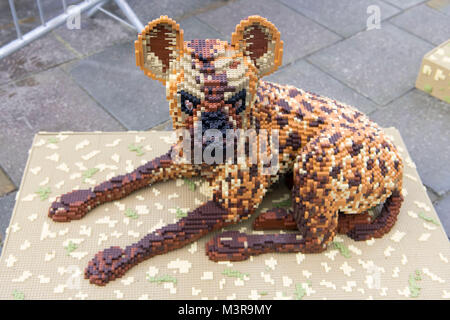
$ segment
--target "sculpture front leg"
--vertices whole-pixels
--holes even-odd
[[[246,172],[239,181],[233,181],[232,177],[237,177],[240,169],[238,165],[230,165],[217,173],[217,178],[212,183],[213,199],[200,206],[175,223],[168,225],[149,234],[139,241],[123,249],[119,247],[112,247],[97,254],[89,263],[85,271],[85,277],[92,283],[99,285],[104,285],[110,281],[122,276],[132,267],[141,262],[156,255],[177,249],[195,241],[206,234],[230,224],[236,223],[252,214],[263,198],[270,180],[269,176],[256,177],[256,165],[252,173]]]
[[[175,178],[179,176],[183,176],[190,177],[196,174],[196,170],[193,165],[187,164],[176,163],[171,158],[172,150],[163,155],[154,159],[139,167],[132,172],[114,177],[107,181],[101,183],[93,188],[72,191],[57,198],[52,204],[48,212],[48,216],[57,222],[67,222],[80,219],[88,213],[92,209],[104,203],[118,200],[125,197],[131,193],[156,182]]]
[[[102,286],[113,280],[122,276],[132,267],[141,262],[156,255],[165,253],[182,247],[189,243],[194,242],[202,236],[214,230],[216,230],[230,223],[225,221],[228,215],[228,211],[216,202],[211,200],[192,211],[185,217],[173,224],[170,224],[147,235],[138,242],[130,245],[123,249],[117,246],[106,249],[96,254],[94,258],[89,262],[85,272],[85,278],[89,279],[90,283]]]

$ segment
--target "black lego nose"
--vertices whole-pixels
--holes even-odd
[[[228,129],[232,129],[232,125],[230,124],[228,120],[227,115],[220,111],[217,111],[213,112],[206,112],[202,113],[202,133],[204,134],[206,130],[211,129],[216,129],[222,132],[223,136],[227,135],[226,134],[226,130]]]

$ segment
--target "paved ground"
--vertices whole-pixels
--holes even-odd
[[[437,45],[445,41],[450,34],[450,2],[446,0],[433,0],[428,2],[421,0],[260,0],[256,1],[192,0],[162,0],[156,1],[128,0],[143,23],[165,14],[177,20],[185,31],[185,39],[200,38],[220,38],[229,40],[236,24],[248,15],[258,14],[268,18],[278,27],[285,42],[284,64],[280,70],[270,76],[270,80],[291,84],[353,104],[383,126],[396,126],[401,132],[428,192],[449,235],[450,229],[450,106],[413,88],[422,56]],[[82,130],[87,131],[170,129],[169,115],[163,87],[157,82],[147,78],[135,67],[133,43],[135,36],[134,31],[99,12],[94,18],[82,17],[80,30],[70,30],[63,26],[12,55],[0,61],[0,167],[7,175],[0,174],[0,236],[4,234],[14,205],[15,191],[19,185],[33,135],[38,131]],[[39,23],[34,1],[15,0],[23,30],[30,30]],[[14,39],[15,35],[6,1],[0,3],[0,45]],[[371,5],[379,6],[381,15],[381,29],[366,31],[367,8]],[[43,1],[46,11],[50,17],[60,10],[58,1]],[[107,6],[117,14],[122,15],[112,4]]]

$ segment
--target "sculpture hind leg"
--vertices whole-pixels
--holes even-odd
[[[213,260],[244,260],[250,256],[267,252],[299,252],[310,253],[323,251],[339,230],[346,230],[351,237],[362,240],[372,236],[380,236],[391,229],[400,208],[401,198],[396,190],[401,190],[402,168],[401,160],[379,133],[369,137],[341,131],[336,133],[327,133],[309,142],[303,150],[294,168],[293,209],[292,216],[298,228],[299,233],[281,234],[249,235],[233,232],[227,232],[216,237],[207,244],[208,256]],[[289,211],[270,211],[255,221],[256,225],[265,229],[272,224],[291,227]],[[371,224],[365,223],[369,215],[360,215],[375,205],[385,201],[386,205],[383,213]],[[339,212],[353,212],[361,216],[357,218],[343,219],[343,225],[338,229],[338,220]],[[363,162],[366,155],[372,160],[367,163]]]
[[[294,168],[294,185],[292,190],[293,212],[292,216],[298,231],[297,233],[279,234],[251,235],[235,232],[226,232],[211,239],[206,245],[207,253],[210,259],[215,261],[224,260],[232,260],[237,261],[246,259],[250,256],[268,252],[300,252],[309,253],[320,252],[326,249],[327,244],[332,241],[337,229],[338,213],[341,198],[331,181],[332,177],[329,173],[327,165],[331,160],[326,158],[335,154],[326,152],[326,148],[332,146],[329,143],[323,146],[312,143],[304,149],[305,155],[297,158],[297,162]],[[267,225],[263,218],[269,218],[270,222],[277,221],[281,225],[286,224],[287,211],[271,210],[256,221],[256,224]],[[319,157],[312,155],[321,155]]]
[[[358,221],[352,222],[352,228],[346,232],[346,235],[356,241],[360,241],[367,240],[373,238],[380,238],[391,230],[397,219],[403,199],[399,191],[394,191],[390,197],[386,200],[379,215],[372,222],[368,223],[358,223]]]
[[[206,246],[208,257],[214,261],[228,260],[235,261],[246,260],[249,256],[272,252],[287,252],[294,253],[298,252],[309,253],[321,252],[333,238],[335,233],[342,233],[357,241],[367,240],[371,238],[379,238],[390,231],[396,220],[403,199],[398,192],[394,192],[392,196],[387,199],[380,214],[372,221],[368,213],[358,214],[339,214],[338,226],[334,233],[330,227],[324,228],[304,216],[302,221],[303,233],[250,235],[233,231],[225,232],[209,241]],[[271,209],[257,217],[254,222],[254,229],[259,230],[277,229],[292,230],[297,230],[293,212],[285,209]],[[317,236],[317,230],[329,230],[321,235]],[[331,228],[334,228],[334,220]],[[311,234],[316,235],[311,238]]]
[[[279,210],[273,209],[265,213],[262,218],[256,219],[255,225],[261,229],[273,229],[276,225],[281,227],[285,226],[289,229],[298,229],[299,231],[294,233],[274,234],[247,234],[234,231],[225,232],[211,239],[206,245],[207,254],[211,260],[216,261],[226,260],[235,261],[240,261],[245,260],[253,255],[272,252],[292,252],[317,253],[325,250],[327,245],[333,238],[336,232],[337,226],[337,209],[332,205],[327,206],[322,204],[323,198],[316,198],[317,202],[302,203],[294,204],[294,214],[284,209]],[[331,196],[324,201],[332,203]],[[299,190],[294,187],[294,192],[298,194]]]
[[[380,213],[373,220],[368,212],[357,214],[349,214],[339,213],[337,234],[345,234],[356,241],[363,241],[372,238],[380,238],[391,230],[397,219],[403,199],[399,192],[394,192],[381,207]],[[297,226],[295,222],[292,210],[281,208],[275,208],[260,214],[254,221],[253,226],[253,230],[273,230],[277,229],[284,230],[297,230]]]
[[[291,210],[286,209],[282,208],[274,208],[262,213],[254,220],[253,225],[253,230],[271,230],[276,229],[293,230],[297,230],[297,225],[295,221]]]

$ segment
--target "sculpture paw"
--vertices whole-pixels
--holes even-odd
[[[96,254],[94,258],[89,262],[87,267],[85,270],[85,278],[89,279],[90,283],[102,286],[106,285],[108,282],[120,277],[131,267],[128,263],[128,259],[126,259],[125,255],[125,251],[119,247],[112,247]]]
[[[63,195],[55,201],[54,201],[49,209],[48,216],[57,222],[67,222],[72,220],[81,219],[94,205],[94,198],[97,196],[94,192],[88,189],[89,190],[76,190],[69,193]]]
[[[216,261],[222,261],[226,260],[233,261],[241,261],[245,260],[249,258],[248,243],[246,240],[248,235],[234,231],[228,231],[230,232],[225,232],[212,238],[209,242],[206,243],[206,253],[210,260]]]

